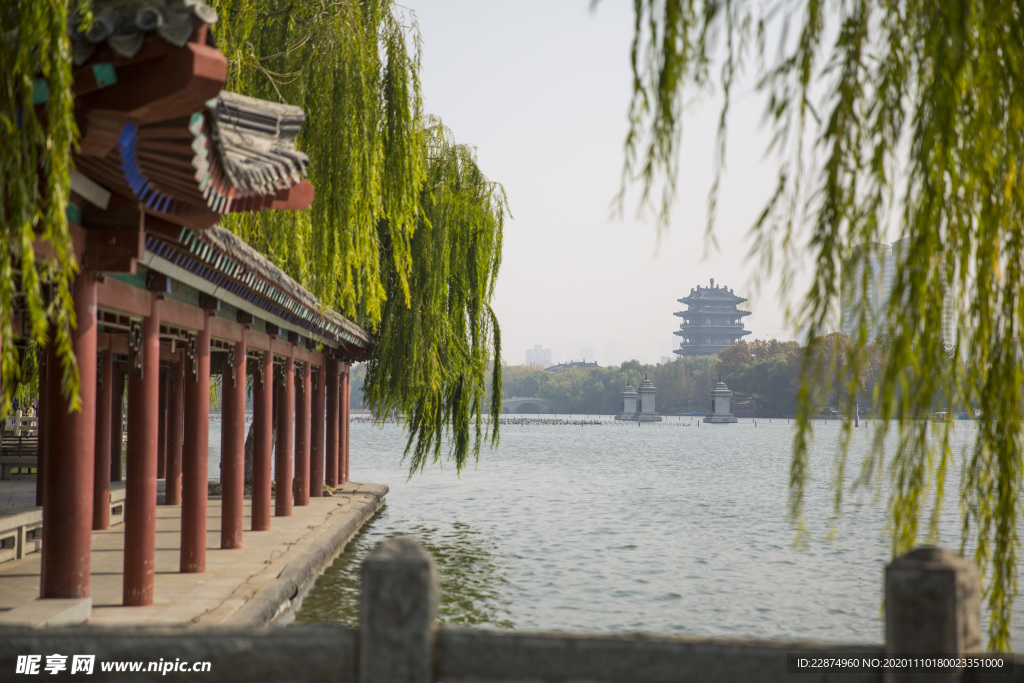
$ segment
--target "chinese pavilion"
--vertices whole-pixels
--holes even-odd
[[[677,301],[687,305],[689,309],[673,314],[685,320],[674,334],[683,338],[679,348],[673,352],[683,356],[713,355],[734,344],[751,331],[745,329],[741,318],[750,315],[749,311],[738,310],[737,306],[747,299],[734,295],[733,290],[725,287],[716,287],[712,278],[709,287],[697,287],[691,290],[690,295]]]
[[[208,30],[218,15],[201,0],[94,0],[95,21],[87,32],[72,31],[75,110],[82,136],[72,169],[68,221],[79,268],[72,290],[77,324],[72,340],[81,378],[81,410],[74,413],[61,389],[62,370],[52,344],[41,367],[37,499],[43,510],[41,598],[87,598],[90,593],[90,533],[110,526],[111,480],[122,480],[122,424],[127,423],[123,604],[153,604],[157,478],[166,479],[165,505],[181,506],[181,573],[202,573],[205,567],[210,374],[222,375],[223,415],[221,478],[223,489],[222,548],[239,548],[243,541],[243,451],[247,375],[252,375],[254,455],[251,531],[269,530],[272,516],[281,517],[348,479],[349,366],[367,357],[370,338],[361,328],[334,312],[236,236],[214,224],[231,212],[307,208],[315,191],[305,176],[308,159],[294,144],[305,115],[300,108],[225,92],[227,62]],[[50,86],[40,77],[35,84],[43,107]],[[26,312],[13,311],[16,345]],[[36,251],[46,258],[48,243],[36,241]],[[121,413],[127,383],[127,420]]]

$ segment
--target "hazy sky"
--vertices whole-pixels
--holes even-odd
[[[720,248],[705,255],[706,196],[711,179],[718,104],[710,95],[686,120],[679,192],[669,234],[658,244],[653,219],[636,220],[636,202],[628,204],[624,219],[612,218],[610,208],[620,182],[631,81],[629,58],[633,17],[631,1],[603,0],[592,12],[589,0],[406,0],[404,5],[416,13],[424,43],[422,78],[426,112],[440,116],[459,142],[475,145],[482,170],[506,189],[514,219],[505,225],[503,260],[494,303],[502,327],[504,359],[511,365],[524,363],[525,350],[538,344],[552,349],[555,363],[583,357],[609,366],[633,358],[654,363],[678,347],[679,299],[711,278],[749,299],[748,338],[794,338],[783,322],[783,308],[774,285],[753,292],[746,234],[775,183],[775,160],[763,160],[767,134],[760,124],[763,105],[744,84],[734,96],[728,162],[715,230]]]

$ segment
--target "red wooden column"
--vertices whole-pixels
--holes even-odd
[[[283,376],[278,393],[277,429],[275,467],[275,516],[292,516],[292,478],[293,464],[292,460],[294,399],[294,364],[293,353],[290,349],[284,363]]]
[[[167,431],[167,393],[169,370],[161,366],[159,373],[158,404],[158,430],[157,453],[157,479],[164,479],[166,475]]]
[[[112,410],[113,378],[113,354],[108,348],[99,353],[98,390],[96,407],[95,436],[94,483],[92,529],[97,530],[105,530],[109,528],[110,496],[110,467],[112,428],[111,414]]]
[[[59,391],[51,399],[48,469],[45,482],[43,518],[43,547],[40,597],[45,598],[81,598],[89,596],[90,581],[92,501],[95,464],[96,374],[97,331],[96,282],[92,274],[79,273],[72,288],[77,327],[71,333],[73,350],[79,361],[81,410],[70,412],[70,401]],[[49,345],[49,369],[51,375],[57,376],[60,370],[54,344]]]
[[[322,363],[318,370],[313,386],[311,413],[310,474],[310,497],[322,497],[323,493],[325,463],[324,459],[325,415],[325,368]]]
[[[253,483],[251,525],[253,531],[270,530],[271,488],[271,472],[273,440],[272,432],[273,428],[272,416],[273,400],[273,356],[270,349],[261,353],[260,358],[254,370],[253,465]]]
[[[340,394],[341,412],[339,430],[339,471],[339,478],[342,485],[350,480],[349,465],[350,398],[350,364],[344,363],[342,369],[340,387]]]
[[[308,506],[310,495],[309,489],[310,477],[310,440],[311,432],[310,428],[311,390],[311,366],[308,360],[302,364],[301,380],[296,399],[295,434],[295,467],[294,494],[295,506]]]
[[[325,388],[326,392],[326,453],[325,458],[326,462],[325,471],[326,485],[332,489],[338,486],[339,482],[338,461],[339,411],[338,400],[339,396],[338,381],[338,368],[337,361],[332,358],[326,358]]]
[[[204,328],[196,335],[191,360],[191,367],[186,369],[185,391],[186,395],[183,464],[180,571],[184,573],[199,573],[205,571],[206,532],[208,485],[208,447],[210,360],[210,312],[205,312],[204,317]]]
[[[156,471],[158,418],[159,334],[160,315],[159,300],[153,296],[150,316],[143,320],[138,345],[130,354],[128,373],[128,424],[126,493],[125,508],[125,537],[123,599],[124,605],[141,606],[153,604],[155,557],[156,498],[157,494]],[[129,344],[131,348],[133,335],[138,331],[129,333]]]
[[[124,427],[123,423],[125,374],[122,368],[124,364],[116,360],[113,364],[113,373],[110,418],[111,439],[110,444],[110,470],[108,474],[110,481],[122,481],[122,476]]]
[[[245,418],[246,362],[247,352],[246,337],[243,330],[242,340],[236,344],[233,351],[228,351],[222,384],[223,401],[222,422],[222,504],[221,549],[242,548],[243,537]]]
[[[166,479],[165,486],[165,505],[181,505],[183,439],[184,441],[183,421],[185,382],[185,362],[180,352],[178,360],[168,372],[168,398]]]

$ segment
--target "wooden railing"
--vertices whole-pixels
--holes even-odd
[[[133,674],[103,672],[104,662],[142,662],[143,671],[159,671],[172,662],[209,662],[212,681],[333,681],[343,683],[465,683],[502,682],[704,683],[710,681],[944,683],[979,681],[1018,681],[1024,679],[1024,658],[1013,654],[979,654],[981,646],[977,569],[961,557],[933,548],[919,549],[892,562],[885,571],[886,644],[854,645],[722,638],[698,638],[629,634],[587,634],[477,630],[436,626],[438,581],[433,561],[416,540],[407,537],[387,540],[369,555],[362,568],[361,629],[336,626],[297,626],[281,629],[115,629],[82,627],[52,631],[0,628],[0,679],[12,680],[24,658],[82,654],[96,657],[91,681],[128,680]],[[921,661],[937,661],[944,665],[923,669]]]

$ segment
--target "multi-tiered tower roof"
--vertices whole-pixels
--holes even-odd
[[[686,311],[675,312],[675,315],[685,320],[674,334],[683,338],[679,348],[674,353],[685,356],[713,355],[734,344],[751,331],[744,329],[742,318],[751,313],[737,309],[738,304],[745,302],[745,298],[734,295],[732,290],[725,287],[716,287],[712,278],[709,287],[697,287],[691,290],[690,295],[677,301],[688,306]]]

